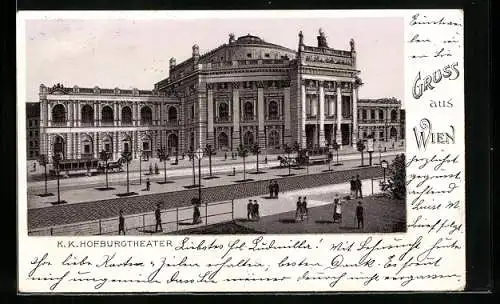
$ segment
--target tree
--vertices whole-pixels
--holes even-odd
[[[331,171],[331,162],[333,158],[333,153],[332,155],[331,151],[328,151],[328,171]]]
[[[406,195],[406,169],[405,154],[398,154],[392,162],[389,167],[389,171],[387,184],[385,188],[387,192],[391,194],[393,198],[399,199],[403,199]]]
[[[332,148],[335,152],[336,150],[336,162],[337,166],[339,164],[338,155],[338,151],[340,147],[338,143],[335,141],[334,140],[332,144]]]
[[[167,183],[167,174],[166,165],[168,157],[167,153],[165,149],[161,148],[162,149],[158,149],[158,155],[160,162],[163,162],[164,166],[164,183]]]
[[[194,153],[194,148],[191,146],[187,152],[188,157],[191,162],[192,160],[192,164],[193,180],[193,186],[197,185],[196,184],[196,177],[195,166]]]
[[[40,154],[39,157],[38,161],[40,165],[44,167],[44,175],[45,185],[44,190],[45,188],[44,194],[40,195],[43,196],[51,196],[52,194],[53,193],[48,193],[47,186],[47,170],[48,160],[47,155],[43,154]]]
[[[127,190],[126,194],[130,193],[129,186],[129,164],[132,159],[132,153],[130,152],[123,152],[121,155],[123,159],[126,163],[126,174]]]
[[[239,156],[243,158],[243,181],[246,181],[246,157],[248,156],[249,152],[249,151],[248,147],[241,144],[240,144],[237,151]]]
[[[205,154],[207,154],[209,158],[209,174],[211,178],[212,176],[212,155],[214,151],[214,150],[212,146],[213,145],[207,144],[205,148]]]
[[[251,147],[251,151],[253,155],[256,155],[256,172],[259,173],[259,154],[261,153],[261,149],[258,143],[256,143]]]
[[[365,145],[363,140],[359,140],[357,143],[357,149],[361,154],[361,166],[364,166],[364,152],[363,154],[365,147]]]
[[[100,153],[100,159],[105,162],[105,173],[106,185],[106,189],[109,189],[108,178],[108,160],[109,160],[111,156],[110,153],[104,150],[103,149]]]
[[[291,170],[290,153],[292,152],[292,148],[287,144],[285,144],[284,147],[284,151],[287,155],[287,160],[289,172],[288,175],[291,175]]]
[[[56,173],[57,181],[57,203],[60,203],[60,179],[59,168],[59,164],[62,159],[62,157],[61,153],[55,153],[52,158]]]

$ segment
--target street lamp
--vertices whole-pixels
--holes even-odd
[[[200,148],[198,148],[196,152],[194,154],[198,160],[198,167],[199,171],[198,178],[198,201],[201,205],[201,161],[203,157],[204,153],[204,149]],[[206,210],[205,214],[206,220],[206,226],[208,223],[208,207],[206,202]]]
[[[388,167],[388,162],[385,160],[384,160],[380,162],[382,169],[383,167],[383,171],[384,185],[386,181],[386,170]]]

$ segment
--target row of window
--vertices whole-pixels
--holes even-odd
[[[39,132],[37,131],[29,131],[29,137],[33,137],[34,134],[34,137],[38,137],[39,136]]]
[[[269,101],[267,108],[267,115],[268,119],[280,119],[280,114],[278,102],[274,101]],[[245,102],[243,106],[243,120],[253,120],[256,116],[254,105],[252,102]],[[219,120],[229,120],[230,112],[228,103],[223,102],[218,105],[218,116]]]
[[[358,111],[360,111],[360,116],[362,120],[366,120],[367,118],[368,110],[364,109]],[[397,119],[397,110],[392,110],[390,113],[390,120],[392,121],[396,121]],[[378,109],[378,118],[380,120],[384,120],[385,118],[385,110],[380,109],[379,111]],[[375,118],[376,114],[376,110],[372,109],[371,111],[370,109],[370,115],[371,119],[378,119],[376,118]]]
[[[29,151],[29,157],[31,158],[40,156],[39,155],[39,151],[35,150],[36,151]]]
[[[34,119],[36,120],[32,120],[30,119],[28,123],[29,125],[29,127],[37,127],[38,125],[38,120]]]
[[[38,140],[33,140],[35,141],[29,141],[29,144],[30,148],[38,148]]]
[[[64,106],[59,104],[52,108],[52,122],[55,124],[67,122],[67,114]],[[81,110],[81,123],[94,123],[94,110],[92,106],[88,105],[84,105]],[[114,121],[114,110],[109,106],[104,106],[101,111],[101,122],[106,124],[107,123],[112,124]],[[143,106],[140,110],[140,118],[141,124],[152,124],[152,112],[151,108],[147,106]],[[122,116],[121,118],[122,124],[132,124],[133,117],[132,114],[132,109],[128,106],[124,106],[121,111]],[[170,107],[168,111],[168,121],[176,121],[178,116],[177,109],[174,107]]]

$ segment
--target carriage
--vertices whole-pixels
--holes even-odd
[[[65,159],[61,160],[57,163],[57,168],[52,169],[49,173],[53,175],[59,174],[65,176],[76,174],[90,174],[95,173],[99,171],[99,159]]]
[[[107,162],[107,166],[108,172],[122,172],[123,170],[123,163],[126,161],[121,157],[116,161],[109,161]],[[98,165],[98,170],[100,173],[104,173],[106,170],[106,162],[101,160]]]

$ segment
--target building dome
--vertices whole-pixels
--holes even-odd
[[[238,37],[236,43],[241,44],[265,44],[265,42],[260,38],[259,37],[248,34],[249,35]]]

